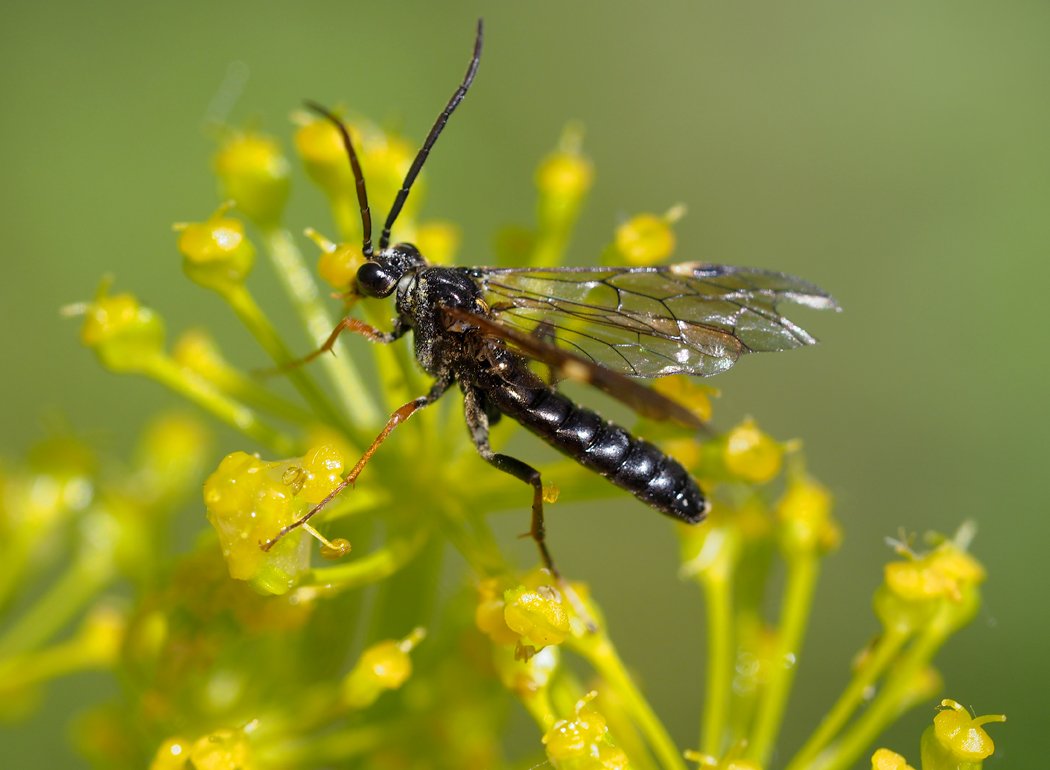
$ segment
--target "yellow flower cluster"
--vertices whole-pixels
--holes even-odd
[[[232,577],[250,582],[261,590],[276,594],[289,591],[309,564],[309,541],[294,532],[280,539],[272,549],[265,552],[260,548],[328,495],[342,480],[344,464],[341,454],[331,446],[323,445],[314,448],[303,456],[282,461],[268,462],[243,452],[229,454],[204,484],[204,499],[209,518],[218,535]]]

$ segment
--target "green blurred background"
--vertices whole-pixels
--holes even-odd
[[[4,249],[2,304],[4,455],[17,456],[53,423],[65,421],[97,442],[121,452],[145,418],[174,399],[154,385],[105,374],[77,341],[77,322],[59,320],[58,307],[90,296],[103,272],[165,314],[173,333],[200,322],[216,330],[230,356],[250,367],[263,360],[216,300],[182,280],[170,223],[207,217],[218,201],[209,165],[214,143],[202,128],[208,107],[232,63],[243,62],[251,75],[230,119],[254,122],[288,141],[288,116],[304,96],[343,105],[421,138],[463,72],[477,15],[487,21],[486,51],[476,85],[429,162],[427,213],[464,225],[464,261],[485,264],[498,226],[532,220],[533,170],[569,118],[582,119],[598,179],[572,251],[575,262],[594,261],[623,216],[685,202],[691,212],[680,225],[678,257],[774,268],[805,276],[833,292],[846,309],[840,316],[803,318],[824,341],[818,348],[748,360],[715,382],[725,392],[715,414],[723,426],[750,412],[775,435],[804,437],[812,469],[835,492],[846,543],[827,563],[788,721],[785,745],[795,747],[842,686],[850,657],[876,630],[869,602],[889,553],[882,540],[900,530],[951,532],[965,518],[980,524],[974,550],[990,570],[984,609],[940,657],[949,696],[1011,720],[992,731],[1000,749],[992,766],[1034,767],[1047,747],[1044,728],[1050,623],[1045,591],[1050,529],[1041,476],[1045,476],[1045,299],[1050,281],[1050,4],[1040,0],[923,2],[432,3],[4,2],[0,8],[0,161]],[[614,507],[554,507],[549,530],[561,563],[589,582],[608,612],[612,632],[681,744],[694,742],[702,667],[701,612],[692,587],[677,581],[675,544],[669,525],[623,495]],[[32,727],[3,728],[4,754],[37,766],[69,766],[61,734],[73,691],[102,684],[88,677],[52,690]],[[322,199],[304,185],[296,189],[288,222],[331,230]],[[918,736],[933,712],[919,709],[884,742],[917,760]],[[277,319],[294,329],[274,282],[261,263],[253,284]],[[244,444],[226,435],[215,458]],[[525,524],[523,518],[500,526],[508,539]]]

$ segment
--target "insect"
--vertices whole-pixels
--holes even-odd
[[[543,488],[540,471],[517,458],[494,452],[489,443],[489,426],[506,415],[551,445],[662,513],[693,525],[702,521],[710,507],[698,485],[682,465],[655,446],[572,401],[531,370],[529,360],[542,362],[558,377],[594,385],[646,417],[676,420],[697,428],[704,427],[690,410],[636,381],[673,374],[710,375],[729,369],[743,353],[782,350],[813,344],[815,338],[778,312],[780,302],[820,309],[838,309],[834,299],[815,286],[788,274],[693,262],[660,267],[605,267],[503,268],[430,266],[416,247],[408,243],[391,244],[391,230],[434,143],[473,82],[481,56],[483,28],[479,20],[472,55],[465,77],[435,122],[413,162],[392,205],[375,248],[364,177],[347,128],[338,117],[315,103],[307,104],[339,129],[353,173],[362,219],[364,264],[357,270],[357,291],[366,297],[395,297],[396,314],[391,331],[382,331],[353,317],[343,318],[324,345],[308,358],[330,351],[341,332],[358,333],[377,343],[392,343],[412,330],[417,363],[435,379],[428,393],[398,408],[356,465],[326,499],[262,545],[266,550],[287,532],[301,526],[358,477],[370,458],[395,427],[457,385],[463,394],[466,425],[481,459],[533,487],[531,531],[545,566],[558,575],[544,537]]]

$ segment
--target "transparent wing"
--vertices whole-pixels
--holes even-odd
[[[460,322],[480,330],[482,334],[508,344],[516,351],[531,359],[542,362],[561,378],[574,380],[597,388],[630,407],[640,415],[659,420],[673,420],[687,426],[706,430],[706,426],[696,413],[664,395],[606,367],[555,346],[535,335],[511,328],[489,318],[454,307],[444,307],[443,311],[452,322]],[[540,382],[527,367],[519,371],[497,372],[509,382],[533,387]]]
[[[614,371],[634,377],[656,377],[673,374],[712,375],[730,368],[743,353],[787,350],[817,342],[810,334],[779,312],[780,304],[795,304],[817,309],[839,309],[833,298],[819,288],[794,276],[756,269],[698,263],[684,263],[659,267],[539,268],[472,268],[470,273],[479,283],[493,316],[503,324],[541,338]]]

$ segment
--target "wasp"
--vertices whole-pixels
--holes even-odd
[[[786,350],[812,344],[816,339],[777,310],[782,303],[837,310],[835,299],[814,285],[784,273],[696,262],[654,267],[443,267],[431,265],[412,243],[390,243],[392,228],[432,147],[474,81],[481,55],[484,28],[479,20],[473,50],[465,76],[434,123],[397,193],[375,247],[365,181],[349,132],[340,118],[314,102],[307,105],[334,125],[340,133],[354,177],[362,222],[364,263],[356,274],[357,293],[366,297],[394,299],[396,314],[389,332],[348,316],[341,321],[323,346],[304,361],[330,350],[342,332],[357,333],[376,343],[391,344],[411,330],[417,362],[434,380],[429,392],[397,409],[355,466],[325,500],[262,545],[267,550],[284,534],[302,525],[356,479],[379,446],[397,426],[456,386],[462,391],[466,425],[480,458],[532,487],[531,533],[545,567],[558,576],[545,539],[541,472],[520,459],[492,450],[489,440],[490,425],[506,415],[551,445],[658,511],[690,525],[702,522],[710,506],[696,481],[681,464],[654,445],[565,396],[530,367],[530,361],[542,362],[554,376],[595,386],[647,418],[674,420],[699,429],[703,423],[684,406],[641,384],[637,380],[676,374],[707,376],[727,370],[745,353]]]

